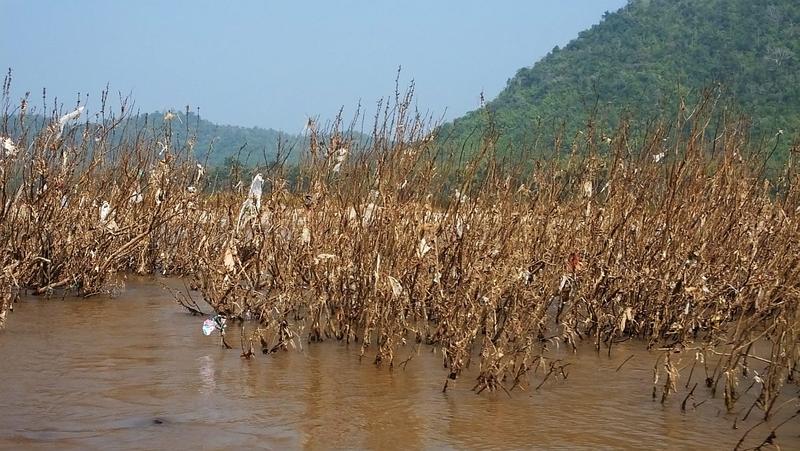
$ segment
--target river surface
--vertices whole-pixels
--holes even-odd
[[[610,358],[587,349],[572,357],[567,381],[548,381],[538,390],[533,389],[543,378],[539,373],[528,391],[474,394],[474,373],[467,373],[442,394],[446,374],[439,355],[424,347],[404,369],[375,368],[370,359],[358,360],[358,348],[334,342],[304,345],[302,349],[244,360],[237,349],[221,349],[218,337],[205,337],[201,331],[202,317],[189,316],[157,282],[134,280],[115,298],[65,299],[26,299],[16,305],[6,330],[0,333],[0,449],[327,449],[331,448],[386,449],[617,449],[731,449],[754,420],[739,424],[738,430],[731,429],[735,415],[725,413],[721,399],[712,399],[682,414],[679,406],[687,391],[681,379],[679,392],[664,406],[652,400],[652,369],[657,354],[645,352],[640,344],[619,344]],[[792,421],[778,431],[778,441],[783,449],[800,449],[800,422]],[[752,433],[755,445],[767,436],[771,427],[762,425]],[[414,349],[411,345],[397,354],[400,361]],[[239,341],[231,330],[230,343],[237,347]],[[698,388],[697,402],[709,396]]]

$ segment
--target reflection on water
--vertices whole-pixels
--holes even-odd
[[[202,388],[201,392],[205,395],[212,394],[216,386],[216,380],[214,372],[214,362],[213,358],[207,355],[205,355],[198,358],[199,368],[199,372],[202,383]]]
[[[243,360],[237,350],[222,350],[218,337],[202,335],[202,319],[184,313],[156,283],[134,282],[117,299],[62,300],[28,300],[18,305],[5,332],[0,333],[0,359],[4,386],[0,392],[0,449],[78,449],[95,448],[162,449],[301,448],[316,449],[339,448],[450,448],[732,448],[751,421],[732,431],[733,416],[725,413],[721,400],[710,400],[696,410],[681,414],[679,406],[686,392],[681,380],[680,391],[665,408],[650,399],[654,357],[633,344],[619,344],[611,358],[586,351],[572,358],[568,381],[548,382],[541,390],[477,395],[470,391],[475,376],[468,374],[444,393],[440,392],[446,375],[440,357],[424,346],[404,370],[377,369],[370,360],[358,361],[358,348],[336,343],[313,344],[300,350]],[[780,430],[777,438],[784,449],[800,449],[800,422],[792,422]],[[753,433],[756,445],[767,436],[770,428],[764,425]],[[237,328],[230,328],[230,343],[238,343]],[[411,345],[397,355],[401,360],[415,350]],[[630,356],[622,371],[614,370]]]

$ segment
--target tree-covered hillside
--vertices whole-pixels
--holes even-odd
[[[501,143],[520,143],[533,133],[547,136],[562,122],[570,131],[581,127],[592,114],[612,123],[625,113],[643,121],[674,110],[680,95],[696,96],[703,88],[720,85],[727,101],[752,118],[755,132],[769,134],[783,128],[790,135],[800,133],[800,6],[794,0],[632,0],[627,6],[614,13],[607,13],[600,23],[585,31],[562,49],[557,48],[531,67],[520,69],[497,98],[486,104],[501,137]],[[458,140],[480,135],[487,122],[484,111],[476,110],[446,126],[443,131]]]
[[[280,153],[280,159],[292,163],[296,163],[305,146],[304,137],[270,129],[217,124],[202,118],[194,113],[157,111],[152,113],[141,113],[123,118],[120,124],[116,126],[109,137],[112,142],[119,142],[126,137],[130,139],[142,133],[151,135],[157,141],[164,142],[167,131],[171,134],[171,148],[185,150],[189,142],[191,145],[192,157],[200,161],[205,161],[211,166],[230,165],[234,161],[247,166],[257,166],[271,164]],[[29,134],[34,134],[56,121],[58,114],[46,116],[37,113],[26,115],[24,128],[19,121],[19,115],[8,115],[8,130],[4,132],[0,123],[0,134],[4,133],[15,138],[21,135],[23,128],[29,129]],[[95,115],[84,115],[69,128],[82,127],[86,122],[91,127],[97,127],[101,119]],[[117,119],[106,119],[113,123]]]
[[[208,163],[213,166],[221,166],[226,160],[239,158],[244,163],[251,165],[266,165],[265,159],[272,162],[280,150],[285,159],[287,152],[294,147],[293,155],[289,155],[288,161],[296,161],[298,153],[300,137],[272,129],[215,124],[192,113],[165,113],[157,112],[146,116],[140,115],[134,119],[141,126],[146,119],[153,129],[159,129],[163,126],[165,117],[170,117],[174,145],[181,146],[191,137],[195,156],[199,159],[204,159],[208,154]]]

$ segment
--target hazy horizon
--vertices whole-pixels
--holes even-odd
[[[400,82],[403,89],[414,79],[419,110],[449,120],[476,108],[482,90],[488,100],[495,97],[519,68],[530,66],[557,45],[563,46],[583,30],[600,21],[603,13],[623,7],[626,0],[577,0],[559,3],[514,1],[499,5],[480,2],[442,2],[366,3],[352,1],[332,3],[275,4],[249,1],[230,6],[207,1],[164,3],[145,1],[129,4],[94,1],[77,3],[7,0],[3,3],[11,20],[2,29],[0,38],[11,45],[0,47],[0,65],[13,70],[12,99],[31,91],[31,104],[41,110],[41,88],[47,88],[49,109],[55,96],[66,110],[76,103],[78,93],[89,94],[88,110],[96,111],[101,91],[108,83],[112,99],[129,93],[139,111],[198,108],[201,117],[218,123],[299,132],[307,116],[332,117],[341,107],[349,117],[360,100],[364,110],[372,115],[377,100],[392,95],[398,67],[402,67]]]

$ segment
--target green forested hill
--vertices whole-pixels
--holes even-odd
[[[188,141],[192,142],[193,158],[207,162],[212,166],[222,166],[238,159],[239,163],[251,166],[265,165],[273,162],[280,151],[281,159],[293,163],[297,161],[304,147],[304,137],[271,129],[218,124],[202,118],[193,113],[171,112],[172,118],[170,122],[173,149],[183,149]],[[113,130],[110,136],[113,142],[119,142],[123,137],[134,138],[141,132],[157,141],[164,141],[163,134],[166,133],[165,113],[156,111],[152,113],[141,113],[128,117]],[[28,114],[25,120],[25,125],[33,134],[53,122],[56,118],[39,114]],[[19,136],[22,128],[16,115],[10,115],[8,122],[8,130],[4,131],[0,123],[0,134],[6,134],[13,137]],[[73,123],[71,128],[82,127],[87,120],[94,127],[98,119],[94,116],[85,116]]]
[[[752,119],[756,132],[771,133],[783,128],[790,135],[800,132],[800,5],[796,0],[631,0],[627,6],[616,12],[606,14],[600,23],[585,31],[562,49],[557,48],[531,67],[520,69],[498,96],[486,105],[501,136],[501,144],[519,144],[532,134],[546,135],[562,123],[570,130],[582,126],[593,110],[598,111],[601,118],[612,123],[625,112],[642,121],[673,110],[680,95],[697,95],[703,88],[721,83],[727,100]],[[469,136],[478,136],[486,123],[486,115],[478,109],[445,126],[443,131],[461,142]]]
[[[289,134],[276,130],[257,127],[246,127],[217,124],[201,118],[192,113],[174,113],[176,117],[172,121],[173,145],[180,146],[191,136],[194,140],[194,151],[197,158],[203,160],[208,153],[208,162],[213,166],[220,166],[228,159],[237,157],[244,163],[251,165],[266,165],[265,158],[270,161],[274,160],[279,150],[279,142],[281,147],[280,151],[284,154],[294,145],[294,150],[289,157],[289,161],[295,161],[299,155],[298,140],[303,140],[298,136]],[[140,115],[134,119],[141,126],[145,118],[156,130],[164,124],[164,113],[157,112],[146,116]]]

